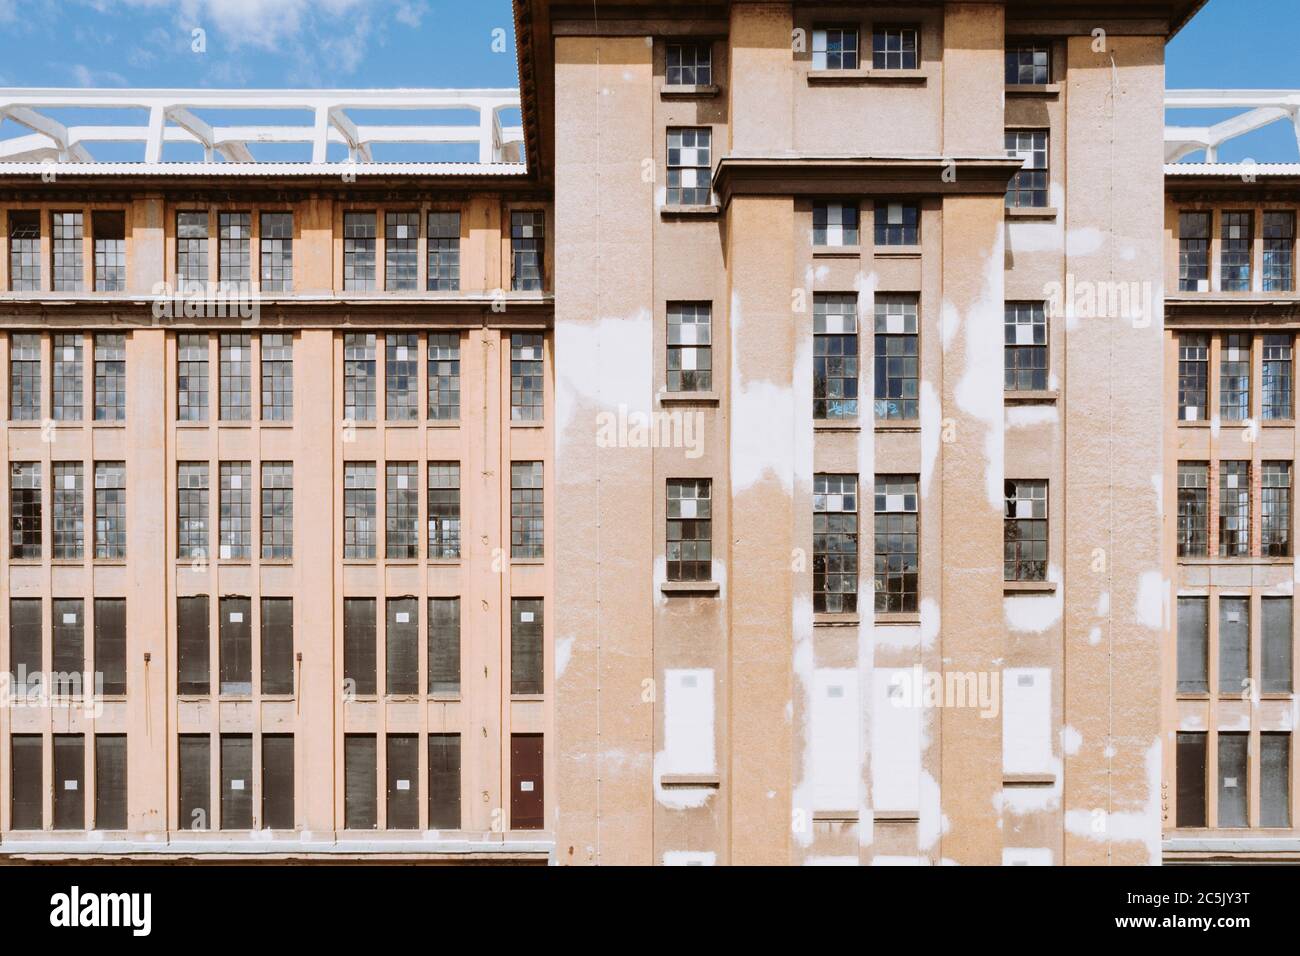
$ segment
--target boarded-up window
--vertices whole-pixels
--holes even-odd
[[[354,695],[374,695],[376,691],[376,603],[374,598],[344,598],[344,676]]]
[[[211,786],[210,737],[205,734],[180,735],[178,742],[179,764],[179,807],[178,828],[184,830],[207,830],[211,825],[210,790]]]
[[[177,619],[178,643],[178,694],[208,694],[210,674],[208,596],[200,596],[179,598]]]
[[[861,774],[861,749],[859,737],[858,676],[855,668],[820,668],[814,671],[810,707],[810,732],[812,795],[812,808],[822,810],[841,810],[857,808],[861,803],[858,791]],[[876,807],[882,806],[877,795]]]
[[[714,674],[711,669],[667,669],[664,674],[664,749],[663,772],[670,774],[710,774],[716,771]]]
[[[250,695],[252,691],[251,602],[248,597],[222,597],[219,602],[219,639],[220,693],[224,695]]]
[[[516,695],[543,694],[543,603],[541,598],[513,598],[511,602],[511,693]]]
[[[1200,827],[1206,826],[1207,814],[1206,787],[1206,733],[1178,732],[1177,737],[1176,767],[1177,783],[1177,827]]]
[[[460,692],[460,598],[429,598],[428,606],[428,693],[454,695]]]
[[[433,829],[459,829],[461,825],[460,774],[461,755],[459,734],[430,734],[428,738],[428,757],[429,789],[428,828]]]
[[[543,825],[543,769],[544,763],[543,736],[539,734],[511,734],[511,794],[510,825],[512,829],[541,829]]]
[[[1046,668],[1016,668],[1003,671],[1003,769],[1005,773],[1033,774],[1049,772],[1053,769],[1052,740],[1054,736],[1051,717],[1051,671]],[[972,691],[967,684],[968,699]]]
[[[1249,636],[1250,628],[1249,597],[1222,597],[1219,601],[1219,692],[1229,694],[1240,694],[1246,687],[1250,672],[1249,657]]]
[[[41,601],[37,599],[12,599],[10,605],[10,667],[16,690],[20,691],[39,684],[42,667],[42,652]]]
[[[96,734],[95,739],[95,808],[94,827],[100,830],[123,830],[127,828],[127,736],[122,734]]]
[[[1208,693],[1208,599],[1197,597],[1179,597],[1177,606],[1178,616],[1177,651],[1178,693]]]
[[[1266,693],[1290,693],[1292,689],[1293,605],[1291,597],[1264,597],[1262,601],[1262,690]]]
[[[220,828],[227,830],[246,830],[253,828],[252,777],[252,737],[246,734],[223,734],[220,738],[221,819]]]
[[[1246,827],[1248,823],[1249,782],[1247,760],[1249,735],[1245,733],[1222,733],[1218,734],[1218,827]]]
[[[1290,826],[1290,748],[1291,734],[1271,732],[1261,734],[1260,742],[1261,754],[1261,772],[1260,823],[1261,827],[1272,827],[1285,828]]]
[[[345,829],[377,829],[377,796],[376,739],[375,735],[349,734],[345,736],[345,823]]]
[[[262,736],[262,828],[285,830],[294,829],[294,736],[286,734],[270,734]]]
[[[293,664],[293,598],[262,598],[261,603],[260,635],[261,639],[261,693],[291,695],[294,691]]]
[[[11,739],[11,806],[10,825],[13,830],[43,829],[42,736],[38,734],[14,734]]]
[[[84,756],[84,737],[79,734],[56,734],[53,738],[54,791],[53,796],[53,824],[55,829],[85,830]]]
[[[870,763],[873,805],[880,810],[914,811],[919,809],[922,760],[922,719],[924,711],[917,701],[908,698],[915,694],[913,682],[914,671],[910,668],[878,668],[874,669],[873,683]],[[854,717],[846,715],[837,733],[853,733]],[[843,693],[856,699],[855,688],[847,687]],[[856,772],[860,751],[856,751],[851,769]],[[858,803],[852,802],[844,806],[829,809],[853,809]],[[859,790],[855,786],[851,793],[855,798]]]
[[[84,604],[82,599],[57,599],[52,600],[52,693],[62,696],[80,696],[82,689],[82,674],[85,669]]]
[[[387,782],[387,829],[418,829],[419,796],[418,791],[418,736],[413,734],[389,734],[387,738],[386,766]]]
[[[386,609],[386,684],[387,694],[418,694],[418,601],[415,597],[388,598]]]
[[[125,695],[126,688],[126,601],[119,598],[96,598],[94,604],[95,617],[94,632],[94,649],[95,669],[103,678],[102,692],[107,695]]]

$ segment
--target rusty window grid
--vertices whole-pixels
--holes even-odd
[[[813,323],[814,343],[814,379],[813,416],[815,420],[850,420],[858,416],[859,354],[856,294],[816,293],[814,297]]]
[[[25,462],[18,461],[10,463],[10,525],[11,533],[10,558],[18,560],[39,560],[42,556],[42,471],[40,462]]]
[[[875,611],[879,613],[914,613],[918,611],[919,585],[919,541],[918,524],[919,510],[918,477],[914,475],[877,475],[875,481],[874,507],[875,591]]]
[[[859,66],[859,36],[857,27],[846,25],[829,25],[815,28],[813,33],[811,69],[816,71],[858,70]]]
[[[1048,559],[1048,483],[1044,480],[1009,479],[1005,481],[1006,508],[1004,522],[1004,579],[1008,581],[1046,581]]]
[[[1230,333],[1223,336],[1220,349],[1220,417],[1226,421],[1245,421],[1251,417],[1251,392],[1252,336],[1248,333]]]
[[[1210,340],[1208,335],[1197,333],[1180,333],[1178,337],[1179,359],[1178,371],[1179,403],[1179,421],[1202,421],[1209,419],[1208,408],[1209,366]]]
[[[386,421],[416,421],[419,416],[419,335],[410,333],[390,333],[385,334],[385,375]]]
[[[667,132],[667,172],[666,205],[671,206],[708,205],[712,200],[711,177],[711,127],[670,127]]]
[[[512,290],[534,291],[542,289],[545,224],[545,213],[539,210],[513,210],[511,216]]]
[[[1208,292],[1210,288],[1210,258],[1211,214],[1207,212],[1180,212],[1179,219],[1179,291],[1190,292]]]
[[[218,275],[221,282],[248,285],[251,281],[252,241],[251,214],[247,212],[219,212],[218,217]]]
[[[206,560],[208,556],[209,492],[209,464],[205,462],[178,462],[178,510],[177,532],[178,556],[182,559]]]
[[[712,84],[712,54],[711,44],[706,41],[696,42],[669,42],[665,49],[666,84],[676,86],[708,86]]]
[[[206,285],[209,279],[208,250],[209,216],[208,211],[178,211],[176,215],[176,269],[178,286],[183,283],[198,283]]]
[[[419,213],[412,211],[385,211],[385,290],[390,291],[414,290],[418,288],[418,269]]]
[[[1209,555],[1209,466],[1207,462],[1179,461],[1178,466],[1178,525],[1177,532],[1179,557],[1204,557]]]
[[[460,333],[429,333],[427,346],[428,404],[428,419],[438,421],[457,421],[460,414]]]
[[[1015,40],[1007,42],[1005,52],[1005,84],[1010,85],[1045,85],[1051,83],[1051,49],[1049,44],[1034,40]]]
[[[461,554],[461,523],[460,462],[431,462],[427,465],[428,557],[435,560],[458,559]]]
[[[293,287],[293,214],[289,212],[263,212],[260,216],[260,260],[259,281],[262,291],[291,291]]]
[[[218,340],[219,372],[219,418],[223,421],[247,421],[251,419],[251,388],[252,373],[251,336],[247,334],[220,334]]]
[[[94,417],[96,421],[125,421],[126,401],[126,355],[125,334],[95,334],[94,339]]]
[[[177,420],[200,422],[208,419],[209,386],[209,343],[207,334],[179,334],[177,338]]]
[[[510,338],[511,378],[511,421],[542,421],[544,404],[543,354],[543,335],[531,333],[512,333]]]
[[[1219,254],[1221,290],[1226,292],[1251,291],[1251,265],[1253,245],[1253,213],[1248,211],[1225,211],[1220,214],[1221,229]]]
[[[105,560],[121,560],[126,558],[126,488],[125,461],[101,461],[94,464],[94,505],[95,519],[94,538],[95,558]]]
[[[706,582],[712,580],[712,515],[711,478],[687,478],[683,479],[669,479],[666,483],[666,580],[676,582]]]
[[[92,214],[94,285],[95,291],[125,291],[126,285],[125,213],[121,211],[97,211]]]
[[[289,560],[293,558],[293,461],[262,461],[261,466],[261,556],[263,560]]]
[[[56,462],[51,462],[52,480],[52,559],[57,560],[82,560],[84,556],[85,534],[84,467],[81,461]]]
[[[84,369],[82,336],[78,333],[66,334],[51,335],[52,383],[52,416],[55,421],[79,422],[83,419]]]
[[[219,505],[219,560],[247,560],[251,558],[252,502],[251,463],[247,461],[221,461],[219,465],[220,494]]]
[[[385,465],[385,530],[386,558],[396,560],[413,560],[419,556],[419,488],[416,462],[390,462]]]
[[[377,535],[376,520],[376,467],[374,462],[344,462],[344,558],[351,560],[374,560],[376,556]]]
[[[427,219],[427,289],[431,291],[457,291],[460,287],[460,212],[429,212]]]
[[[539,695],[544,693],[543,643],[543,600],[539,598],[511,598],[511,695]]]
[[[9,239],[10,291],[40,291],[41,254],[40,243],[40,214],[36,211],[9,210]]]
[[[293,337],[291,333],[268,333],[262,335],[260,344],[261,404],[261,415],[263,421],[291,421],[293,417]]]
[[[814,478],[813,507],[813,579],[814,611],[822,613],[849,613],[857,611],[859,563],[858,484],[856,475],[816,474]]]
[[[666,368],[667,390],[674,393],[683,392],[709,391],[712,387],[711,302],[674,302],[667,307],[667,345]]]
[[[544,508],[543,463],[539,461],[511,462],[511,559],[541,559],[544,555]]]
[[[918,297],[914,294],[876,295],[874,307],[874,413],[877,420],[914,421],[919,418],[919,390]]]
[[[1218,527],[1218,552],[1220,557],[1247,557],[1251,555],[1251,466],[1249,461],[1236,461],[1224,460],[1219,462]]]
[[[1024,160],[1022,167],[1012,176],[1004,204],[1009,208],[1044,208],[1048,207],[1049,179],[1049,132],[1045,130],[1030,130],[1010,129],[1005,131],[1005,147],[1007,156]]]
[[[1268,333],[1263,335],[1263,354],[1261,382],[1263,419],[1267,421],[1286,421],[1294,418],[1294,339],[1291,333]]]
[[[344,289],[348,291],[373,291],[376,287],[376,239],[377,235],[376,214],[372,212],[345,212],[343,220],[344,226]]]
[[[374,421],[376,412],[376,335],[366,333],[349,333],[344,335],[344,418],[351,421]]]
[[[1007,302],[1004,307],[1005,390],[1010,391],[1042,391],[1048,388],[1049,353],[1046,308],[1043,302]]]
[[[52,225],[51,241],[52,263],[52,291],[82,291],[84,287],[83,245],[84,229],[83,214],[78,211],[55,212],[51,213]]]
[[[1295,248],[1295,213],[1291,211],[1264,211],[1263,216],[1263,292],[1288,292],[1294,290]]]
[[[39,334],[27,333],[11,333],[9,362],[10,384],[10,421],[39,421],[41,417],[41,338]]]

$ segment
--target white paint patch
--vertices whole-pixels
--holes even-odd
[[[1065,250],[1067,257],[1085,257],[1093,255],[1103,248],[1108,238],[1108,232],[1094,227],[1076,227],[1069,230],[1066,236]]]
[[[1139,623],[1152,630],[1160,630],[1163,624],[1169,590],[1167,583],[1158,571],[1147,571],[1140,576],[1135,604],[1135,614]]]
[[[1186,731],[1197,731],[1205,729],[1205,720],[1202,714],[1194,712],[1188,712],[1180,715],[1178,729]]]
[[[1097,646],[1101,643],[1102,635],[1101,627],[1094,626],[1089,630],[1088,639],[1088,643],[1092,646]]]
[[[1050,848],[1012,848],[1008,847],[1003,849],[1002,866],[1053,866],[1053,855]]]
[[[803,865],[810,866],[858,866],[860,862],[859,858],[855,856],[813,856],[806,859]]]
[[[708,668],[693,669],[667,669],[664,673],[664,749],[655,756],[654,776],[656,797],[661,804],[679,809],[702,806],[716,790],[706,787],[661,787],[661,780],[664,775],[711,774],[716,770],[715,738],[714,671]]]
[[[1008,221],[1006,231],[1006,240],[1013,255],[1025,253],[1052,252],[1060,252],[1064,246],[1065,236],[1063,226],[1058,222],[1022,222]]]
[[[1051,668],[1010,668],[1003,671],[1003,771],[1012,774],[1045,773],[1053,770],[1051,712]]]
[[[921,770],[921,723],[922,707],[900,705],[914,675],[910,668],[874,668],[872,677],[871,761],[872,803],[873,810],[914,811],[919,810]]]
[[[1097,617],[1104,617],[1108,615],[1110,610],[1110,596],[1108,590],[1099,595],[1096,611]]]
[[[983,290],[963,320],[965,368],[952,393],[958,408],[985,427],[984,437],[986,493],[990,508],[1001,514],[1004,508],[1004,446],[1005,430],[1003,396],[1003,349],[1005,309],[1004,294],[1004,238],[999,231],[994,248],[985,265]],[[974,427],[973,421],[962,427]]]
[[[952,303],[945,301],[942,305],[940,319],[941,343],[943,350],[947,351],[951,346],[961,326],[961,316],[959,311]]]
[[[935,472],[936,463],[942,442],[943,420],[943,410],[939,394],[929,381],[923,380],[920,384],[919,403],[921,458],[919,480],[922,499],[928,495],[931,480]]]
[[[595,416],[602,411],[615,413],[624,406],[630,414],[649,414],[653,392],[653,322],[650,310],[642,309],[630,316],[601,319],[593,322],[558,322],[555,331],[556,355],[564,355],[564,361],[556,364],[556,415],[559,434],[563,437],[578,415],[589,416],[591,420],[579,422],[583,437],[594,442],[598,424]]]
[[[663,856],[663,865],[668,866],[716,866],[716,854],[711,851],[666,851]]]
[[[1163,518],[1164,512],[1164,501],[1163,496],[1164,486],[1161,474],[1156,474],[1151,476],[1151,482],[1155,494],[1157,515]]]
[[[917,830],[918,840],[918,849],[923,851],[932,848],[941,836],[949,831],[949,819],[941,811],[941,793],[938,783],[928,771],[923,771],[920,776],[920,801]]]
[[[872,857],[871,866],[919,866],[923,864],[919,858],[914,856],[884,855],[876,855]]]
[[[1063,754],[1067,756],[1075,756],[1079,751],[1083,742],[1083,738],[1079,731],[1071,726],[1068,725],[1061,729],[1061,745]]]
[[[1047,580],[1056,584],[1056,590],[1047,594],[1032,593],[1015,594],[1004,597],[1004,618],[1008,629],[1020,633],[1043,633],[1060,621],[1063,607],[1063,591],[1060,568],[1049,564]]]
[[[1231,714],[1220,709],[1218,723],[1219,732],[1249,732],[1251,723],[1250,714],[1243,709]]]
[[[737,496],[768,478],[777,480],[787,495],[792,494],[792,472],[794,460],[795,404],[792,385],[758,379],[747,379],[743,373],[742,345],[751,346],[760,354],[768,347],[761,343],[749,343],[743,336],[743,310],[738,293],[733,293],[731,309],[731,366],[732,388],[730,443],[732,493]]]
[[[919,649],[921,645],[921,626],[901,624],[879,624],[874,627],[875,647],[894,651]]]
[[[575,642],[575,637],[569,636],[557,640],[555,647],[555,676],[557,680],[562,677],[566,670],[570,660]]]
[[[1053,405],[1020,405],[1006,407],[1006,426],[1010,429],[1022,429],[1047,425],[1056,425],[1059,421],[1059,414],[1057,408]]]
[[[859,806],[859,783],[862,773],[862,751],[859,738],[858,677],[856,668],[819,668],[814,672],[810,708],[810,728],[808,744],[811,748],[812,806],[814,810],[839,810],[854,809]]]
[[[1147,796],[1143,803],[1134,805],[1133,809],[1112,811],[1104,817],[1104,826],[1100,828],[1094,826],[1095,817],[1091,809],[1069,809],[1065,815],[1066,830],[1074,835],[1098,842],[1140,842],[1146,846],[1149,865],[1159,865],[1161,861],[1161,809],[1160,805],[1161,743],[1157,736],[1146,752],[1144,761],[1147,780]]]
[[[939,635],[941,624],[941,614],[940,605],[931,598],[923,598],[920,604],[920,637],[922,649],[930,650]]]

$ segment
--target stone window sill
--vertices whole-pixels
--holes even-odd
[[[661,586],[661,592],[670,596],[689,596],[693,595],[702,596],[715,595],[719,593],[720,587],[717,582],[663,582]]]

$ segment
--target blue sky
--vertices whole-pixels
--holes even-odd
[[[0,86],[265,87],[510,87],[517,85],[510,0],[0,0]],[[1300,23],[1300,3],[1277,4],[1274,0],[1213,0],[1168,48],[1168,87],[1300,88],[1293,43]],[[1287,124],[1277,124],[1230,144],[1221,155],[1222,160],[1293,161],[1298,157],[1295,138]],[[1181,113],[1179,124],[1211,123],[1225,113]],[[192,30],[203,29],[206,49],[195,53]],[[10,122],[0,124],[0,138],[20,130]],[[102,154],[117,147],[95,147],[100,158],[134,158]],[[69,122],[87,122],[80,114],[57,117]]]

